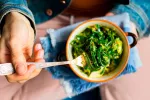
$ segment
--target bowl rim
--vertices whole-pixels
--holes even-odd
[[[109,78],[105,80],[100,80],[96,79],[98,80],[93,80],[86,78],[79,74],[74,70],[75,69],[71,67],[73,67],[72,64],[69,64],[69,66],[74,73],[79,77],[84,80],[88,81],[89,82],[106,82],[111,80],[115,78],[119,75],[121,74],[121,71],[122,73],[125,68],[127,64],[129,57],[130,51],[130,47],[126,36],[128,35],[124,34],[127,32],[125,32],[118,26],[114,23],[107,20],[101,19],[91,19],[86,21],[85,21],[81,23],[75,28],[73,30],[70,34],[67,40],[66,47],[66,59],[69,60],[69,57],[67,51],[68,53],[69,41],[71,38],[75,30],[79,28],[81,26],[90,22],[94,22],[92,21],[96,22],[94,21],[100,22],[98,21],[108,23],[112,25],[118,29],[122,34],[125,38],[125,40],[128,45],[127,44],[128,50],[127,48],[128,51],[127,58],[124,64],[121,69],[122,70],[119,70],[116,74]]]

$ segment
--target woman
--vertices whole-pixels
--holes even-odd
[[[131,18],[131,21],[135,24],[137,28],[136,28],[140,38],[149,35],[149,28],[150,30],[149,20],[150,12],[148,12],[149,7],[150,9],[149,0],[143,0],[145,1],[137,0],[131,0],[130,2],[127,0],[115,0],[117,1],[111,0],[77,0],[64,0],[46,0],[42,1],[38,0],[28,0],[28,5],[25,0],[0,0],[0,29],[1,33],[0,44],[0,63],[12,62],[16,71],[16,73],[11,75],[6,76],[9,82],[18,82],[22,83],[36,76],[40,73],[41,70],[36,70],[34,65],[31,65],[27,66],[26,64],[26,60],[30,60],[33,54],[32,50],[36,33],[35,27],[35,23],[37,24],[48,20],[56,16],[65,10],[65,15],[72,14],[80,16],[78,15],[95,16],[102,16],[109,11],[114,12],[112,13],[116,14],[124,12],[128,12]],[[43,61],[43,51],[40,45],[38,43],[38,46],[35,46],[35,52],[34,60],[31,61],[39,62]],[[38,57],[37,58],[38,55],[42,55]],[[34,18],[33,15],[35,16]]]

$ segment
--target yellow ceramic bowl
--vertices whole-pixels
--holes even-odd
[[[93,25],[98,24],[102,26],[106,26],[108,27],[116,30],[116,32],[121,39],[123,43],[123,50],[122,57],[119,59],[121,59],[119,64],[118,65],[116,69],[109,73],[98,78],[93,78],[93,77],[91,78],[89,77],[85,74],[75,65],[71,64],[69,65],[70,67],[76,75],[85,80],[91,82],[105,82],[117,77],[124,69],[126,67],[128,60],[130,52],[130,48],[136,45],[137,41],[136,36],[132,33],[126,33],[119,27],[113,23],[109,21],[105,20],[93,19],[95,20],[89,20],[84,22],[75,28],[70,35],[67,41],[66,50],[66,54],[67,60],[71,60],[73,59],[72,52],[72,47],[70,43],[71,43],[71,42],[75,37],[75,36],[85,30],[88,26],[92,26]],[[127,38],[127,36],[132,36],[133,40],[134,40],[132,44],[129,45]]]

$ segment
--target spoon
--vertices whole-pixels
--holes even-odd
[[[55,62],[44,62],[40,63],[32,62],[27,62],[27,65],[32,64],[34,64],[38,70],[38,68],[43,68],[55,66],[61,65],[72,64],[82,67],[84,67],[86,63],[83,55],[81,55],[76,58],[70,61]],[[13,67],[12,63],[3,63],[5,64],[0,64],[0,76],[3,75],[9,75],[15,73],[15,71]]]

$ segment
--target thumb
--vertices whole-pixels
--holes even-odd
[[[25,59],[22,48],[20,47],[22,46],[18,46],[16,47],[12,47],[11,50],[11,56],[12,62],[15,68],[16,73],[19,75],[24,75],[27,71],[26,59]]]

